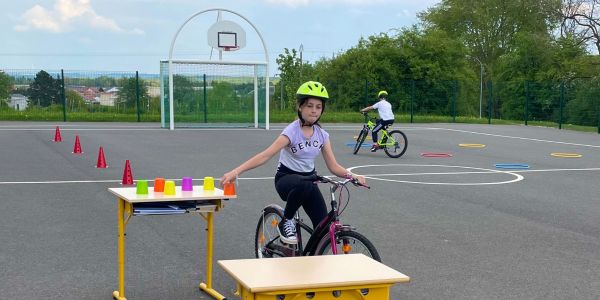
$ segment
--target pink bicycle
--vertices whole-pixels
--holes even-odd
[[[362,253],[378,261],[381,259],[374,245],[364,236],[356,231],[354,227],[341,223],[340,217],[349,204],[350,194],[347,184],[351,183],[356,186],[369,187],[361,184],[357,180],[347,179],[339,181],[316,175],[306,176],[306,179],[317,183],[330,183],[331,207],[326,218],[313,229],[301,220],[299,212],[295,217],[298,244],[294,245],[283,243],[279,238],[277,226],[283,216],[283,209],[277,204],[268,205],[262,210],[256,230],[255,239],[255,254],[257,258],[283,257],[294,256],[305,256],[335,254]],[[340,209],[342,198],[342,193],[345,189],[347,196],[344,207]],[[305,233],[310,236],[304,248],[302,238]],[[335,194],[339,191],[340,202],[336,201]]]

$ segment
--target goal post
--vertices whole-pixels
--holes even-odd
[[[252,62],[184,60],[164,60],[160,62],[162,128],[203,127],[251,127],[268,129],[268,78],[266,62]],[[173,97],[171,102],[169,88],[173,89]]]
[[[269,57],[266,44],[261,34],[254,24],[240,14],[228,9],[214,8],[198,12],[189,17],[179,28],[172,39],[168,60],[160,60],[161,106],[161,126],[172,130],[176,127],[194,127],[198,126],[225,127],[239,126],[269,129],[269,98],[270,94],[269,71]],[[175,43],[184,26],[194,18],[208,12],[217,12],[217,20],[206,32],[207,43],[214,50],[219,51],[219,60],[201,60],[179,59],[172,57]],[[244,28],[232,21],[222,19],[222,13],[229,13],[246,21],[256,33],[264,50],[264,61],[231,61],[223,60],[223,52],[227,53],[243,49],[246,45],[246,34]]]

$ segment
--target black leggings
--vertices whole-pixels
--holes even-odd
[[[311,220],[314,229],[327,215],[327,209],[324,198],[316,184],[301,177],[313,174],[316,172],[302,173],[296,172],[280,164],[275,178],[275,186],[279,195],[286,204],[284,211],[284,217],[291,220],[301,205]]]

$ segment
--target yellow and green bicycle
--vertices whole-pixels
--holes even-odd
[[[388,126],[384,126],[379,132],[381,134],[377,142],[380,148],[382,148],[389,157],[394,158],[399,158],[407,151],[407,137],[402,131],[398,130],[387,131]],[[354,147],[353,153],[357,154],[369,133],[376,125],[376,118],[369,117],[368,113],[364,112],[365,120],[363,127],[357,137]]]

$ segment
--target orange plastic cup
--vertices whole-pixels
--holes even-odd
[[[164,192],[165,179],[163,178],[155,178],[154,181],[154,192]]]
[[[236,194],[235,189],[235,184],[231,182],[229,183],[224,184],[224,195],[234,195]]]

